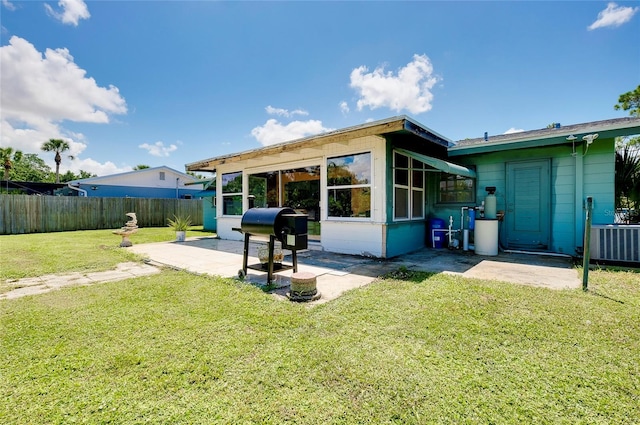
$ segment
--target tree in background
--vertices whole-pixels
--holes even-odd
[[[622,144],[616,151],[615,164],[615,189],[616,209],[621,212],[621,220],[630,223],[635,223],[640,222],[640,144],[632,144],[627,142]]]
[[[147,169],[151,167],[148,165],[143,164],[139,164],[134,167],[133,168],[134,171],[138,170]]]
[[[22,157],[22,152],[18,150],[14,151],[10,146],[5,148],[0,148],[0,163],[2,163],[4,170],[4,175],[3,180],[8,181],[10,178],[11,171],[14,167],[14,162],[18,162]]]
[[[56,164],[55,177],[56,175],[55,183],[60,183],[60,178],[59,171],[61,160],[62,162],[61,153],[62,153],[70,149],[70,145],[65,141],[61,139],[50,139],[42,145],[42,150],[48,152],[55,152],[55,157],[54,159]],[[74,156],[69,155],[69,159],[74,159]]]
[[[640,136],[635,137],[617,138],[616,143],[615,170],[615,194],[616,210],[621,212],[621,220],[630,223],[636,223],[640,222]],[[640,84],[635,90],[619,95],[618,104],[614,105],[614,109],[628,111],[630,116],[640,117]]]
[[[186,174],[187,174],[198,179],[207,179],[210,178],[206,176],[201,174],[198,174],[192,171],[187,171]]]
[[[82,170],[80,170],[78,176],[77,174],[77,179],[84,179],[93,177],[97,177],[97,174],[95,174]]]
[[[52,170],[45,162],[45,161],[36,154],[24,154],[20,159],[14,163],[13,174],[15,180],[25,182],[53,182],[54,178]]]
[[[620,110],[629,111],[629,115],[637,117],[640,117],[640,85],[634,90],[620,95],[618,100],[618,104],[614,105],[614,110]]]
[[[98,176],[82,170],[81,169],[79,175],[77,175],[70,171],[68,171],[64,174],[60,176],[60,182],[62,183],[66,183],[74,180],[83,179],[94,177]]]

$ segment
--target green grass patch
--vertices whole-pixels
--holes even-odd
[[[519,424],[523,423],[634,424],[640,422],[640,274],[626,271],[591,270],[589,290],[558,291],[438,274],[410,273],[405,269],[325,304],[314,307],[275,299],[258,288],[229,279],[213,278],[169,270],[153,276],[84,287],[71,287],[38,296],[0,301],[0,423],[169,423],[173,424],[246,423],[354,424],[358,423],[445,424],[474,423]]]
[[[113,234],[111,230],[91,230],[85,231],[8,235],[0,235],[0,291],[2,291],[2,281],[9,279],[17,279],[55,273],[83,271],[92,272],[113,269],[120,262],[141,260],[136,255],[129,252],[124,248],[120,248],[121,236]],[[133,244],[168,241],[175,240],[175,231],[166,226],[161,228],[142,228],[129,237]],[[193,228],[187,232],[187,237],[213,235],[213,233],[202,231],[202,226]]]

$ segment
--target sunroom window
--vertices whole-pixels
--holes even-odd
[[[222,174],[222,187],[223,209],[223,215],[242,215],[242,172],[230,173]]]
[[[394,156],[394,219],[399,220],[420,219],[424,218],[424,184],[425,180],[424,171],[425,166],[422,162],[396,152]]]
[[[327,165],[328,217],[334,217],[371,218],[371,152],[363,153],[330,158],[327,159]]]

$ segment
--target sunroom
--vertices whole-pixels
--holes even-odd
[[[221,239],[242,240],[242,235],[233,229],[239,229],[243,213],[252,207],[289,207],[308,216],[309,240],[332,252],[387,258],[422,248],[426,245],[427,221],[436,206],[475,201],[475,172],[470,168],[454,164],[446,160],[451,141],[404,115],[302,139],[186,164],[187,171],[207,171],[216,173],[217,231]]]

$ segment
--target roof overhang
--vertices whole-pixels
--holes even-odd
[[[213,178],[201,179],[197,181],[191,182],[185,182],[184,184],[185,186],[194,185],[203,185],[203,190],[206,191],[209,187],[214,186],[215,188],[215,183],[216,179],[214,176]]]
[[[582,137],[588,134],[598,133],[600,139],[611,138],[640,134],[640,118],[628,117],[623,118],[571,125],[554,128],[529,131],[489,137],[487,141],[483,139],[462,140],[448,149],[449,156],[458,156],[518,149],[569,144],[573,142],[566,137],[574,136],[576,142],[582,142]]]
[[[396,151],[400,153],[427,164],[432,167],[449,174],[457,175],[470,178],[476,178],[476,174],[475,171],[461,165],[456,164],[440,159],[428,156],[403,149],[396,149]]]
[[[305,148],[311,148],[330,143],[343,143],[349,140],[369,136],[383,136],[391,134],[408,134],[416,136],[424,140],[446,148],[453,145],[452,141],[405,116],[398,116],[329,132],[318,135],[237,153],[220,156],[187,164],[185,166],[187,171],[214,171],[219,165],[242,161],[269,155],[277,155],[287,152],[291,152]]]

